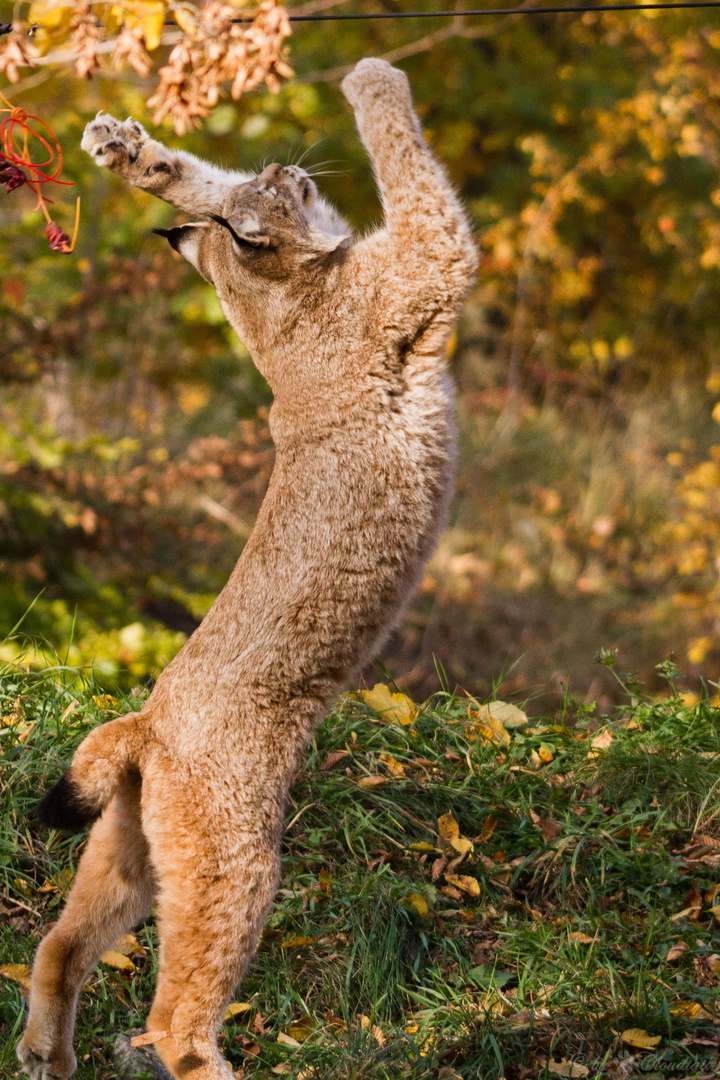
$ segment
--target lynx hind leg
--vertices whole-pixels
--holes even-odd
[[[206,798],[194,807],[187,806],[187,786],[163,784],[163,796],[143,815],[160,886],[157,906],[160,947],[157,991],[147,1023],[147,1032],[159,1035],[154,1047],[163,1063],[177,1080],[230,1080],[232,1073],[218,1051],[217,1036],[225,1009],[252,956],[276,889],[279,871],[279,830],[264,834],[258,823],[263,820],[262,809],[247,815],[228,811],[208,816]],[[181,806],[172,797],[182,791]]]
[[[64,909],[58,922],[39,946],[33,967],[29,1015],[24,1035],[16,1051],[24,1071],[33,1080],[66,1080],[74,1071],[76,1063],[72,1042],[78,996],[83,980],[102,954],[147,912],[154,897],[154,879],[149,866],[147,846],[140,826],[140,780],[136,777],[125,782],[92,830]]]
[[[91,155],[98,166],[105,166],[132,183],[147,189],[166,184],[176,171],[173,154],[161,144],[150,138],[142,125],[131,119],[121,122],[101,111],[86,127],[81,142],[81,148]]]

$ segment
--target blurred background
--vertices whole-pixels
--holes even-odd
[[[406,618],[380,659],[404,689],[421,698],[446,681],[482,696],[494,687],[545,710],[566,693],[607,705],[614,697],[611,674],[593,661],[600,647],[618,648],[621,669],[637,671],[652,690],[656,664],[673,653],[691,694],[711,685],[720,668],[720,303],[720,11],[486,17],[431,21],[296,24],[289,46],[296,75],[276,96],[264,91],[218,105],[202,129],[180,139],[167,126],[158,137],[222,164],[246,169],[299,159],[321,173],[317,183],[360,231],[376,222],[380,213],[371,173],[338,82],[351,65],[365,55],[384,55],[408,72],[425,132],[472,214],[483,261],[448,359],[459,393],[460,457],[452,519]],[[76,190],[83,198],[79,240],[73,255],[49,253],[31,191],[0,195],[0,640],[23,618],[21,630],[0,646],[0,658],[31,657],[19,632],[54,649],[61,661],[87,667],[103,687],[141,685],[159,672],[212,604],[248,537],[274,462],[268,427],[269,390],[224,320],[212,289],[151,230],[180,219],[172,209],[97,169],[78,147],[83,127],[99,108],[150,123],[145,107],[151,84],[131,72],[101,74],[88,82],[47,67],[4,89],[11,101],[51,123],[63,146],[66,176],[78,185],[54,194],[53,217],[71,233]],[[367,10],[401,10],[390,0],[368,0]]]

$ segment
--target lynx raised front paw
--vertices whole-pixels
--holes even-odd
[[[92,156],[98,165],[105,166],[135,185],[159,193],[176,174],[177,170],[174,155],[161,144],[152,139],[138,122],[129,119],[122,123],[102,111],[85,129],[80,147]]]
[[[76,1066],[76,1060],[73,1052],[63,1047],[49,1049],[33,1045],[26,1035],[20,1043],[17,1049],[18,1058],[26,1075],[32,1080],[68,1080],[75,1070]]]
[[[408,79],[404,73],[384,60],[377,58],[365,58],[359,62],[351,73],[346,76],[342,83],[342,89],[349,103],[355,108],[364,99],[382,97],[399,104],[410,104],[411,99]]]
[[[106,113],[100,112],[95,119],[86,126],[81,143],[81,148],[90,154],[98,165],[107,166],[117,171],[121,171],[137,162],[143,145],[148,141],[148,135],[140,124],[130,119],[122,123]]]

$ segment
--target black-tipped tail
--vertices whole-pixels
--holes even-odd
[[[89,807],[87,803],[82,797],[79,786],[71,778],[70,773],[66,772],[55,784],[38,804],[37,815],[41,822],[51,828],[73,832],[80,831],[99,817],[100,811]]]

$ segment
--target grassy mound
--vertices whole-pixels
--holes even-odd
[[[651,703],[629,693],[628,705],[608,718],[569,703],[556,717],[528,720],[518,709],[482,708],[471,699],[441,692],[419,708],[386,692],[347,694],[318,731],[291,790],[281,884],[260,948],[223,1029],[223,1050],[240,1076],[373,1080],[438,1078],[629,1075],[641,1071],[686,1076],[713,1074],[717,1068],[720,1022],[720,710],[705,703],[687,706],[671,689],[671,697]],[[84,839],[47,833],[35,825],[31,809],[92,725],[141,705],[142,695],[109,698],[59,669],[38,674],[9,669],[0,675],[1,817],[0,1076],[15,1076],[14,1045],[22,1024],[25,966],[60,906]],[[82,996],[77,1035],[80,1080],[114,1078],[110,1047],[117,1033],[142,1026],[152,997],[157,939],[151,916],[117,950],[90,977]]]

